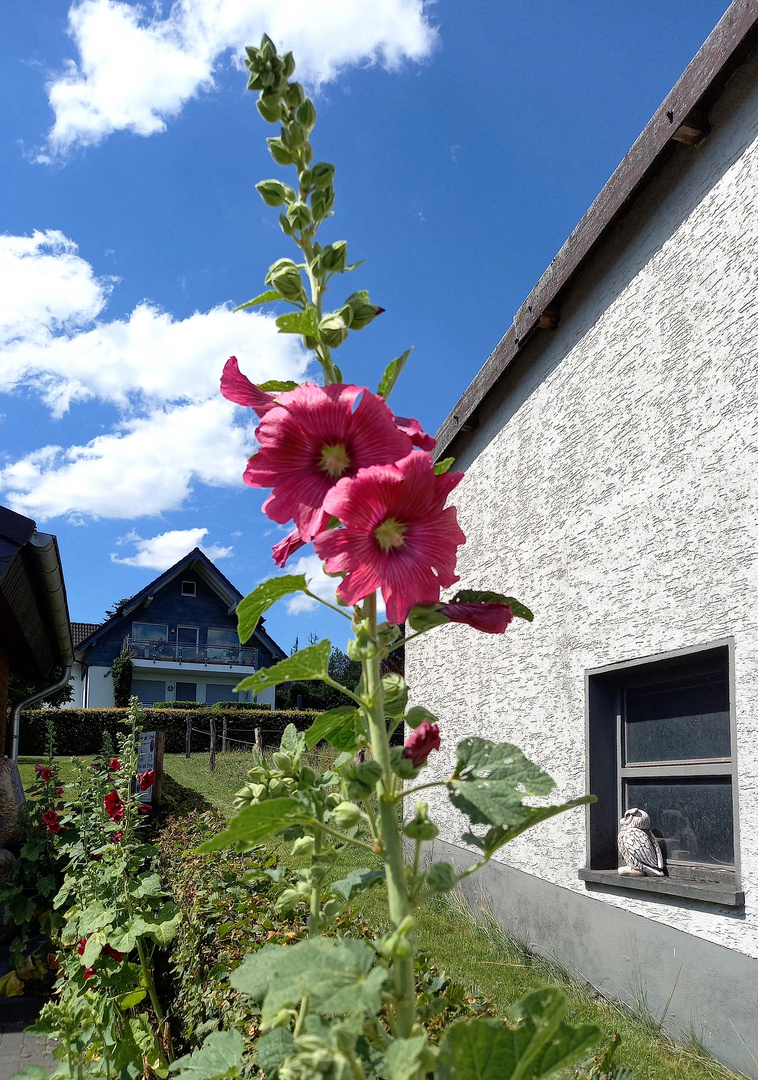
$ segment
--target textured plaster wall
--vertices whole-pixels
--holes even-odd
[[[557,332],[542,332],[506,383],[507,393],[484,417],[475,441],[458,462],[467,472],[454,497],[468,542],[459,555],[460,586],[502,590],[519,597],[537,613],[534,624],[517,623],[502,639],[458,626],[436,631],[408,647],[408,671],[414,699],[443,718],[444,749],[431,760],[425,779],[450,775],[455,742],[469,733],[513,741],[556,778],[558,799],[585,792],[585,670],[731,636],[735,639],[741,867],[746,899],[744,912],[702,904],[602,893],[598,899],[758,957],[758,346],[758,64],[754,60],[739,71],[711,114],[713,133],[699,148],[681,147],[592,262],[570,294]],[[585,864],[585,811],[577,810],[535,829],[508,847],[505,862],[569,889],[585,892],[576,870]],[[430,801],[443,824],[441,838],[456,843],[464,829],[444,795]]]

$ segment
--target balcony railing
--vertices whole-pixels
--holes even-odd
[[[258,649],[248,647],[206,646],[183,645],[164,642],[150,642],[127,639],[130,656],[134,659],[176,663],[230,666],[258,667]]]

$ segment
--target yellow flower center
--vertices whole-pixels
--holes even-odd
[[[381,548],[385,552],[403,545],[405,542],[403,537],[407,526],[390,517],[382,522],[373,532]]]
[[[342,443],[332,446],[326,446],[322,447],[320,468],[335,479],[340,478],[350,465],[350,460],[345,447]]]

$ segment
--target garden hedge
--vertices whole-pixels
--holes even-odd
[[[280,737],[287,724],[292,723],[300,730],[306,730],[318,714],[314,711],[283,710],[249,713],[236,709],[225,710],[202,708],[191,710],[162,708],[153,715],[150,709],[146,710],[145,729],[155,728],[166,732],[165,753],[184,753],[187,718],[191,718],[193,730],[191,745],[192,752],[207,752],[209,748],[209,729],[211,717],[215,720],[217,735],[221,735],[223,720],[227,720],[229,738],[233,740],[236,733],[241,741],[254,742],[254,727],[261,726],[264,745],[278,746]],[[117,732],[125,730],[122,726],[128,711],[122,708],[88,709],[67,708],[63,709],[43,709],[24,711],[21,717],[19,751],[21,755],[42,755],[46,747],[46,722],[51,719],[55,728],[56,753],[63,756],[92,754],[100,751],[104,733],[108,732],[114,739]]]

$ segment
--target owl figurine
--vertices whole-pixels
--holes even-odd
[[[651,829],[650,816],[644,810],[634,807],[627,810],[620,820],[620,830],[618,834],[618,845],[620,854],[628,865],[618,868],[618,874],[624,876],[664,876],[664,860],[661,848]]]

